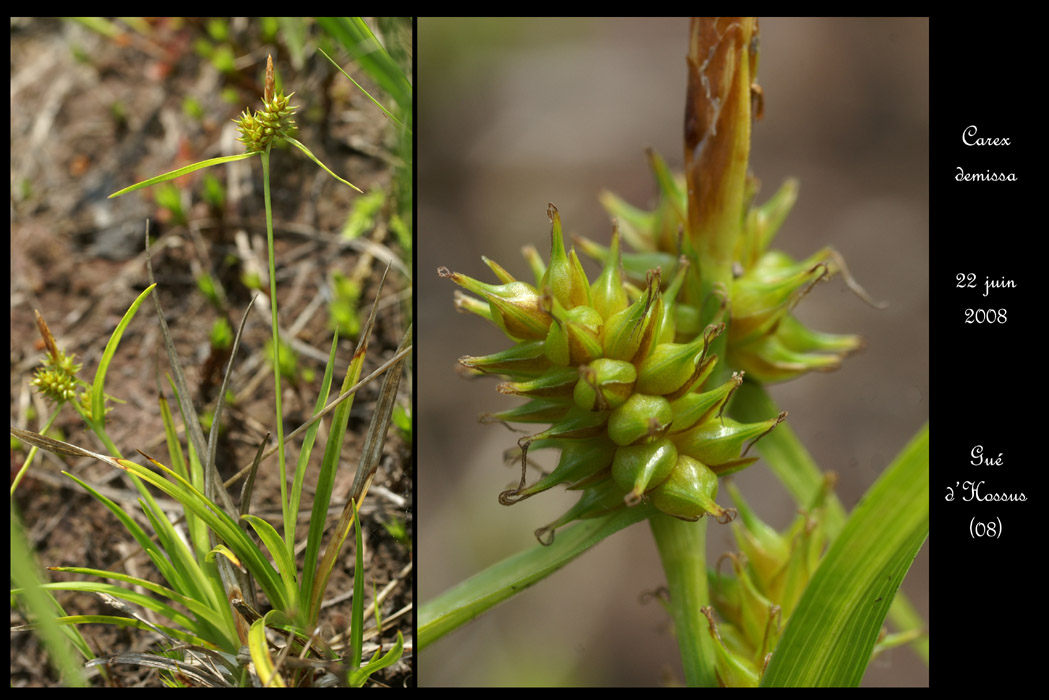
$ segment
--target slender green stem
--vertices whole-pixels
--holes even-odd
[[[715,657],[714,641],[709,633],[709,624],[701,609],[710,605],[705,550],[706,527],[707,517],[695,522],[688,522],[657,512],[648,519],[656,541],[667,579],[670,596],[670,606],[683,663],[686,683],[691,687],[711,687],[717,685],[714,663]]]
[[[268,146],[261,156],[263,171],[264,196],[267,232],[267,238],[273,343],[273,360],[275,383],[275,405],[281,497],[281,506],[284,517],[285,540],[289,553],[293,553],[294,541],[294,513],[287,507],[288,501],[286,477],[286,463],[283,430],[282,396],[280,370],[280,345],[278,321],[274,241],[271,203],[269,157],[270,150]]]

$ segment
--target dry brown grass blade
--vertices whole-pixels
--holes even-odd
[[[365,495],[378,466],[395,403],[402,374],[402,368],[405,358],[401,358],[386,374],[366,437],[359,464],[355,475],[350,497],[355,502],[359,504]],[[412,345],[412,326],[409,326],[398,349],[399,353]]]
[[[62,454],[79,457],[90,457],[106,463],[119,469],[123,469],[116,460],[108,456],[90,451],[83,448],[30,431],[28,431],[11,426],[11,434],[20,440],[56,454]]]

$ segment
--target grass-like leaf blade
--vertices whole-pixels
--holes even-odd
[[[418,648],[421,649],[500,603],[550,575],[611,534],[645,519],[655,511],[650,505],[641,505],[616,511],[609,515],[580,521],[558,531],[556,538],[549,546],[540,545],[508,557],[421,605],[418,620]]]
[[[273,661],[270,655],[265,633],[265,618],[261,618],[252,623],[248,636],[248,645],[251,657],[258,675],[263,687],[286,687],[282,678],[275,670]]]
[[[255,156],[258,152],[252,152],[220,157],[191,164],[170,172],[156,176],[147,180],[133,185],[112,194],[107,198],[112,198],[140,189],[177,178],[201,169],[215,165],[241,160]]]
[[[63,678],[66,684],[77,687],[87,686],[80,664],[70,647],[71,640],[85,658],[91,658],[92,652],[77,629],[60,626],[55,610],[64,613],[51,594],[45,591],[39,579],[33,555],[26,541],[24,530],[16,514],[13,499],[10,512],[11,580],[23,591],[21,599],[36,621],[34,629],[48,651],[50,661]],[[14,613],[14,599],[12,591],[12,613]]]
[[[92,386],[91,399],[92,421],[99,426],[104,425],[104,381],[109,366],[115,354],[121,338],[124,331],[145,299],[154,289],[156,285],[151,283],[138,297],[129,308],[111,335],[99,363]]]
[[[320,167],[330,175],[344,184],[358,191],[364,193],[361,189],[337,175],[333,172],[316,157],[304,144],[293,138],[287,136],[286,140],[293,144],[301,150]]]
[[[169,480],[147,468],[127,460],[120,460],[121,467],[152,484],[197,514],[230,548],[242,563],[256,578],[275,607],[287,609],[288,601],[278,575],[255,544],[220,507],[211,502],[191,485],[165,466],[154,460],[154,464],[175,479]]]
[[[241,516],[242,520],[248,522],[259,536],[273,557],[285,586],[292,609],[298,610],[297,596],[298,592],[296,576],[295,563],[289,554],[277,530],[269,523],[256,515],[246,514]]]
[[[318,565],[318,560],[337,467],[339,462],[349,414],[353,401],[352,396],[335,407],[315,492],[304,558],[302,584],[302,599],[308,602],[307,619],[313,625],[318,619],[320,598],[315,592],[316,580],[327,580],[327,576]],[[361,331],[356,348],[343,382],[340,394],[345,394],[359,379],[378,308],[379,296],[389,267],[380,282],[369,317]]]
[[[762,686],[856,686],[861,681],[886,614],[909,567],[929,532],[929,457],[928,428],[927,424],[864,495],[820,564],[787,625],[763,677]]]
[[[320,421],[315,421],[309,426],[304,437],[297,464],[290,496],[289,513],[294,514],[298,513],[301,497],[302,488],[305,475],[314,444]],[[318,416],[325,407],[330,392],[336,360],[336,352],[338,340],[338,331],[333,334],[333,340],[317,400],[314,407],[313,416]],[[294,548],[294,536],[295,520],[293,516],[285,521],[287,547],[290,551]]]
[[[106,615],[76,615],[56,618],[56,623],[68,625],[93,624],[110,624],[119,626],[136,628],[151,632],[155,632],[158,629],[173,638],[186,643],[213,648],[214,644],[182,630],[159,625],[152,626],[142,621],[127,617]]]
[[[366,90],[321,49],[316,49],[326,58],[348,79],[377,106],[392,120],[400,127],[406,128],[404,124],[392,113],[387,109]],[[411,133],[410,128],[407,132]]]
[[[403,635],[398,631],[396,641],[387,653],[380,657],[378,650],[371,661],[358,669],[351,670],[348,676],[348,686],[353,687],[362,687],[369,677],[376,672],[392,665],[399,660],[403,652]]]
[[[412,87],[403,72],[389,55],[361,17],[324,17],[317,20],[319,26],[335,38],[350,54],[351,59],[356,60],[361,66],[399,106],[404,112],[412,112]]]
[[[205,621],[217,627],[223,627],[221,615],[208,605],[191,596],[184,595],[174,590],[151,581],[119,572],[80,567],[50,567],[50,570],[71,573],[75,573],[120,581],[131,585],[138,586],[169,599],[185,607],[202,621]]]
[[[356,545],[354,579],[354,594],[351,612],[351,651],[352,655],[351,668],[356,669],[360,667],[363,654],[364,587],[363,543],[358,511],[356,505],[351,498],[351,503],[353,507],[353,520],[356,524],[355,531]]]

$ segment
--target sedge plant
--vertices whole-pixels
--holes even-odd
[[[495,283],[440,267],[437,274],[457,284],[455,308],[486,320],[511,341],[504,350],[459,358],[464,375],[499,375],[498,393],[522,398],[518,406],[482,417],[487,422],[524,425],[525,433],[506,454],[518,474],[497,499],[509,507],[560,486],[577,495],[577,501],[560,516],[534,530],[539,545],[501,561],[424,604],[420,610],[419,643],[422,649],[501,602],[545,578],[606,537],[637,522],[648,521],[667,580],[666,602],[689,686],[857,685],[873,655],[888,645],[917,641],[923,635],[901,599],[894,604],[902,634],[884,637],[881,629],[904,574],[928,534],[928,428],[922,428],[850,514],[833,495],[834,476],[821,473],[784,422],[788,415],[773,403],[764,386],[836,368],[862,345],[859,336],[816,332],[797,318],[795,308],[821,281],[840,274],[860,297],[870,299],[851,278],[841,256],[828,246],[799,261],[770,245],[798,194],[790,180],[764,204],[756,201],[757,183],[748,169],[752,126],[763,111],[763,93],[757,84],[758,26],[754,18],[694,18],[689,39],[683,174],[674,174],[657,153],[648,154],[660,194],[654,210],[640,209],[611,194],[602,199],[615,221],[609,244],[578,237],[570,247],[556,206],[546,208],[551,226],[549,258],[526,246],[527,276],[484,257]],[[761,453],[794,498],[802,514],[782,533],[770,528],[726,478],[756,463]],[[740,552],[709,566],[706,541],[713,522],[732,525]],[[534,476],[531,456],[544,449],[557,451],[555,467]],[[599,274],[588,277],[580,260],[586,256],[598,262]]]
[[[376,672],[401,660],[405,639],[398,629],[394,643],[379,646],[367,659],[364,644],[365,618],[374,616],[382,633],[378,600],[370,612],[365,609],[363,547],[359,512],[379,463],[406,358],[413,346],[410,326],[393,358],[362,379],[368,342],[374,327],[378,299],[362,329],[349,366],[339,368],[335,357],[340,332],[336,329],[311,419],[286,436],[283,429],[281,347],[270,191],[270,149],[281,140],[293,144],[338,181],[357,188],[332,172],[295,138],[291,96],[275,90],[272,59],[268,59],[262,110],[245,111],[237,122],[247,153],[200,162],[128,187],[112,197],[170,180],[197,169],[256,156],[262,163],[269,263],[276,445],[267,451],[261,443],[252,464],[225,483],[218,474],[216,450],[223,409],[252,300],[234,337],[208,436],[204,433],[155,290],[147,227],[146,246],[150,286],[137,297],[113,333],[90,383],[79,376],[82,366],[59,348],[39,313],[38,322],[48,355],[32,383],[57,406],[39,433],[11,427],[12,435],[33,447],[18,477],[26,472],[38,447],[58,454],[92,458],[128,474],[141,496],[139,503],[149,528],[87,481],[67,474],[116,516],[155,565],[162,584],[121,572],[72,567],[48,567],[55,571],[87,575],[99,580],[54,582],[15,588],[12,594],[33,603],[34,619],[60,623],[82,655],[91,656],[75,625],[97,622],[150,630],[166,640],[160,653],[127,653],[91,660],[91,664],[131,663],[160,669],[166,684],[204,686],[363,685]],[[175,407],[160,392],[159,403],[166,434],[167,458],[159,459],[140,451],[141,460],[127,459],[107,432],[106,413],[112,409],[104,384],[124,331],[151,294],[171,369],[169,381]],[[334,528],[326,526],[353,399],[361,385],[386,373],[347,501]],[[351,530],[357,534],[350,638],[334,645],[319,636],[319,623],[329,579]],[[253,485],[259,465],[276,451],[282,520],[278,527],[250,512]],[[106,449],[101,453],[44,435],[65,404],[73,406]],[[95,593],[117,611],[113,615],[64,615],[50,594],[57,589]],[[306,475],[323,417],[331,417],[316,484],[307,490]],[[307,504],[303,491],[313,492],[306,542],[296,542],[296,524]],[[159,506],[153,488],[179,504],[184,512],[176,519]],[[301,435],[301,449],[290,468],[285,445]],[[244,477],[239,499],[235,503],[226,488]],[[185,444],[179,438],[178,422],[184,426]],[[264,613],[263,596],[272,609]]]

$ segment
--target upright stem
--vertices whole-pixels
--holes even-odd
[[[709,633],[709,622],[700,609],[710,604],[709,599],[705,551],[706,517],[696,522],[688,522],[660,513],[650,516],[649,521],[662,560],[670,594],[670,606],[683,663],[686,683],[691,687],[717,687],[714,642]]]
[[[281,498],[281,508],[284,515],[285,539],[289,552],[293,552],[294,542],[294,515],[288,507],[282,404],[282,396],[280,372],[280,347],[277,302],[274,242],[271,203],[269,161],[270,149],[269,145],[261,155],[264,177],[264,197],[266,218],[270,292],[270,302],[272,318],[273,348],[273,359],[275,383],[275,394],[277,441],[278,446]]]

